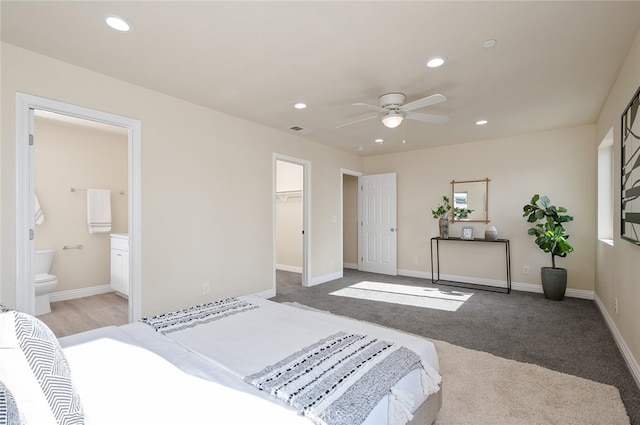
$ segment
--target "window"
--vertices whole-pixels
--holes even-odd
[[[598,239],[613,246],[613,216],[613,173],[614,169],[613,164],[613,129],[611,128],[602,141],[599,146],[598,153]]]

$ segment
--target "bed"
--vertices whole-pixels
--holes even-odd
[[[237,297],[144,319],[140,322],[117,327],[106,327],[56,340],[46,326],[36,318],[14,311],[0,312],[0,416],[4,406],[10,417],[21,419],[26,423],[65,423],[118,424],[312,424],[431,424],[441,406],[441,384],[436,353],[432,343],[421,338],[351,319],[276,303],[256,297]],[[43,380],[41,374],[56,376]]]

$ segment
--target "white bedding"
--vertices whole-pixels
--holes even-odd
[[[293,353],[316,342],[320,339],[341,331],[360,333],[400,344],[414,351],[421,359],[426,371],[429,391],[423,391],[423,373],[419,370],[413,370],[393,387],[410,396],[414,408],[421,404],[430,393],[437,391],[440,378],[437,372],[439,367],[435,348],[431,342],[421,338],[371,324],[319,312],[303,310],[255,297],[239,297],[260,307],[168,334],[170,338],[241,379],[279,361]],[[389,399],[385,396],[370,413],[364,424],[378,424],[387,423],[389,416]]]
[[[297,415],[295,411],[266,399],[257,391],[247,391],[247,385],[221,370],[215,368],[165,338],[156,339],[144,325],[134,324],[122,328],[108,327],[64,338],[60,341],[70,366],[76,388],[80,395],[88,423],[109,425],[128,424],[134,425],[181,424],[274,424],[308,425],[308,420]],[[139,345],[145,339],[156,352],[161,352],[184,366],[185,370],[180,369],[166,359]]]

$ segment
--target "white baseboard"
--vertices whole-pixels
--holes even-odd
[[[465,276],[450,275],[444,274],[440,274],[440,279],[443,280],[481,285],[493,287],[499,287],[506,288],[506,281],[502,280],[487,279]],[[543,292],[541,285],[527,283],[515,282],[512,279],[512,290],[539,293]],[[565,296],[569,297],[594,300],[594,291],[583,290],[568,288],[566,291]],[[418,271],[406,269],[398,269],[398,274],[402,276],[413,277],[427,279],[431,280],[431,272]]]
[[[640,387],[640,366],[616,326],[615,323],[609,314],[604,305],[597,295],[595,295],[594,300],[611,332],[618,347],[638,387]]]
[[[431,280],[431,273],[429,272],[412,270],[408,269],[398,269],[397,271],[398,275],[402,276],[420,278],[427,279]]]
[[[115,292],[108,283],[104,285],[100,285],[89,287],[71,290],[50,293],[50,301],[53,302],[68,300],[102,294],[111,292]]]
[[[343,263],[343,268],[352,269],[358,270],[358,264],[356,263]]]
[[[343,277],[343,273],[344,272],[341,271],[321,276],[312,278],[311,279],[307,286],[313,286],[337,279],[341,278]]]
[[[281,264],[276,264],[276,269],[279,270],[285,271],[298,273],[302,273],[302,267],[289,265]]]

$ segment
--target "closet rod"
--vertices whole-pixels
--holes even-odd
[[[86,191],[88,189],[81,188],[77,188],[71,187],[70,190],[72,192]],[[119,194],[124,195],[125,193],[126,192],[122,190],[118,192]]]

